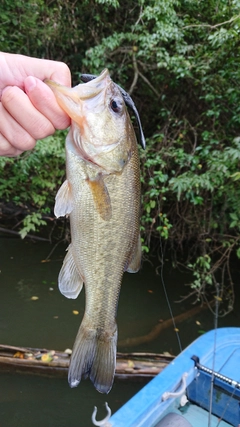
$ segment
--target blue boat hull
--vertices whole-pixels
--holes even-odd
[[[203,421],[203,417],[208,415],[210,402],[211,388],[213,389],[212,400],[212,412],[217,418],[221,417],[226,421],[221,421],[221,427],[229,425],[239,427],[240,421],[240,328],[220,328],[215,331],[208,332],[197,339],[180,354],[159,374],[112,416],[108,422],[110,427],[155,427],[170,413],[174,413],[186,419],[187,424],[196,427],[206,425]],[[205,367],[205,372],[197,368],[192,356],[199,358],[201,365]],[[178,394],[175,396],[164,399],[165,395],[173,392]],[[181,406],[186,395],[188,400],[186,405]],[[220,374],[218,377],[213,377],[212,370]],[[197,415],[191,415],[192,409],[196,410]],[[227,381],[223,378],[232,379],[236,382]],[[182,384],[183,374],[185,376]],[[164,425],[175,425],[173,423]]]

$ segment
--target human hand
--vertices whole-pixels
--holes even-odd
[[[23,151],[32,149],[35,145],[37,139],[41,139],[54,133],[56,129],[66,129],[70,124],[70,119],[66,114],[59,106],[52,91],[43,81],[47,78],[67,86],[71,86],[71,78],[70,71],[66,64],[59,62],[35,58],[14,54],[9,54],[0,52],[0,156],[16,156],[22,153]]]

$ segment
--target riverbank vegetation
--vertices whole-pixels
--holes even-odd
[[[193,272],[192,293],[197,299],[204,299],[208,289],[214,289],[219,283],[219,298],[225,301],[224,312],[231,311],[234,301],[233,283],[231,275],[230,260],[232,256],[240,257],[240,91],[240,55],[239,46],[240,24],[240,0],[211,0],[207,2],[196,0],[86,0],[81,2],[66,0],[14,0],[3,0],[0,5],[1,22],[0,31],[0,46],[3,51],[53,59],[67,62],[72,72],[74,84],[78,83],[81,71],[96,74],[106,67],[110,69],[111,77],[131,94],[139,110],[147,140],[147,150],[140,150],[142,174],[142,230],[143,248],[147,257],[156,238],[161,247],[171,249],[173,263],[182,265],[182,250],[187,256],[183,266]],[[43,230],[44,224],[55,224],[53,213],[54,196],[64,177],[64,132],[57,132],[54,136],[39,142],[33,152],[24,154],[18,159],[0,158],[0,195],[3,217],[8,219],[4,224],[19,231],[22,237]],[[66,235],[65,222],[62,226],[61,239]],[[13,225],[9,223],[9,215],[16,219]],[[51,227],[51,239],[54,234]]]

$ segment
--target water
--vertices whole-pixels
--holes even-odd
[[[75,389],[70,389],[66,379],[55,379],[36,376],[1,374],[0,423],[1,427],[30,427],[34,426],[39,427],[92,427],[91,416],[95,404],[98,408],[97,420],[106,417],[106,411],[103,403],[107,401],[112,410],[115,411],[138,390],[142,387],[142,384],[116,383],[108,396],[101,395],[93,389],[92,385],[88,381],[84,381],[81,386]]]
[[[44,262],[53,248],[46,242],[35,243],[21,240],[1,238],[0,242],[0,343],[4,344],[64,350],[72,347],[84,310],[84,291],[77,300],[68,300],[61,295],[57,287],[57,278],[65,253],[66,246],[60,244],[53,253],[49,262]],[[106,415],[104,405],[106,399],[113,412],[142,387],[144,383],[128,382],[115,382],[112,390],[108,396],[99,394],[88,380],[83,382],[76,389],[70,389],[66,378],[50,378],[16,374],[0,373],[0,427],[26,427],[30,426],[65,427],[90,427],[92,410],[95,405],[99,408],[97,418],[101,419]],[[160,278],[155,272],[155,268],[149,263],[145,262],[141,271],[136,274],[125,274],[120,297],[118,314],[119,340],[146,334],[162,319],[166,319],[170,317]],[[190,277],[170,268],[166,261],[164,269],[164,277],[174,316],[192,308],[187,300],[180,304],[174,303],[180,296],[189,293],[185,284],[190,282]],[[205,311],[178,325],[183,349],[202,332],[213,328],[214,320],[210,311]],[[169,352],[178,355],[179,347],[173,327],[161,332],[159,337],[152,342],[132,347],[119,348],[119,351],[132,351]],[[219,321],[219,326],[240,326],[239,303],[234,312]],[[234,267],[237,281],[239,272],[238,267]],[[239,301],[239,286],[236,286],[236,296]]]

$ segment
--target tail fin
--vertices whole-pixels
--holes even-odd
[[[84,327],[84,321],[83,321],[79,329],[74,345],[69,368],[68,379],[70,387],[76,387],[80,382],[82,378],[86,378],[89,376],[95,387],[100,393],[107,393],[111,390],[114,378],[116,363],[117,328],[117,325],[113,333],[109,333],[100,329],[95,330]]]

